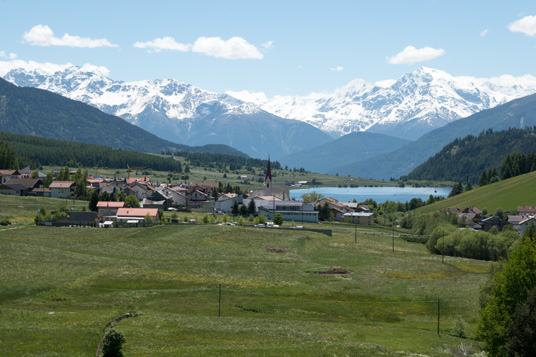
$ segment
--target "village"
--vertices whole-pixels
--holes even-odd
[[[283,221],[299,223],[302,228],[304,223],[317,223],[323,220],[319,215],[320,210],[327,210],[330,221],[347,223],[363,226],[373,226],[377,220],[373,211],[368,205],[356,202],[340,202],[330,197],[323,197],[310,202],[290,198],[289,189],[275,189],[269,161],[268,161],[263,188],[246,192],[222,192],[221,183],[214,181],[208,181],[172,184],[152,182],[150,177],[131,177],[129,170],[127,178],[87,176],[86,189],[93,189],[98,195],[99,199],[93,210],[75,211],[71,210],[51,220],[43,220],[35,223],[42,225],[86,226],[106,227],[123,226],[142,226],[155,224],[161,221],[163,212],[171,212],[173,224],[178,222],[177,215],[172,212],[198,212],[206,214],[226,215],[225,224],[236,225],[231,216],[260,216],[264,218],[261,225],[272,226],[277,214]],[[0,194],[71,199],[75,199],[76,181],[57,180],[59,171],[52,171],[53,181],[45,188],[46,174],[27,167],[21,170],[0,170]],[[536,221],[536,206],[518,206],[516,214],[486,216],[485,212],[476,207],[448,208],[447,213],[455,215],[468,229],[487,232],[494,228],[501,231],[508,225],[520,234],[530,225]],[[196,219],[188,219],[180,223],[196,224]],[[295,185],[286,180],[284,186]],[[77,171],[71,169],[70,174],[75,175]],[[297,186],[308,183],[302,180]]]

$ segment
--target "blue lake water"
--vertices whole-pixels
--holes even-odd
[[[369,187],[313,187],[315,188],[297,189],[290,190],[290,197],[301,201],[301,195],[305,193],[309,193],[314,191],[321,194],[325,197],[330,197],[341,202],[351,202],[354,198],[358,202],[362,202],[370,198],[374,200],[378,203],[382,203],[386,201],[402,202],[403,203],[409,201],[413,198],[419,198],[426,201],[430,195],[446,197],[450,194],[451,188],[437,187]]]

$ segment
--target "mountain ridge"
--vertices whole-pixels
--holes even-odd
[[[0,78],[0,122],[2,131],[18,134],[33,135],[48,138],[103,145],[121,149],[155,153],[159,153],[163,150],[178,150],[194,152],[223,152],[244,157],[245,154],[233,148],[219,145],[196,148],[171,142],[160,138],[115,116],[104,113],[94,107],[85,104],[42,89],[27,87],[19,87]]]

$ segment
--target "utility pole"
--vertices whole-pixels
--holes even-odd
[[[395,243],[394,238],[394,222],[393,220],[392,229],[392,250],[394,253],[394,247]]]
[[[442,263],[444,263],[444,230],[442,233],[443,237],[442,238],[442,250],[441,248],[442,256]]]
[[[355,243],[357,243],[357,221],[355,221]],[[354,220],[355,220],[355,216],[352,216]]]

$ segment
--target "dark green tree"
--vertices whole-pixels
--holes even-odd
[[[48,188],[53,181],[53,176],[51,172],[48,172],[44,180],[44,187],[47,188]]]
[[[118,331],[114,328],[110,328],[104,337],[102,347],[103,357],[119,357],[123,356],[122,350],[122,346],[126,341],[122,333]]]
[[[233,216],[237,216],[239,212],[239,208],[238,203],[236,200],[233,200],[233,204],[231,208],[231,213]]]
[[[282,214],[280,213],[276,213],[274,217],[273,222],[276,225],[282,225],[284,220]]]
[[[97,211],[97,205],[99,200],[99,196],[96,190],[92,190],[89,203],[89,210],[92,211]]]
[[[241,205],[239,211],[240,215],[243,217],[247,217],[248,215],[248,210],[246,206],[247,205]]]
[[[256,213],[256,205],[254,199],[250,199],[247,210],[249,215],[253,215],[253,217]]]
[[[536,356],[536,286],[530,292],[526,301],[522,304],[518,304],[508,326],[506,343],[505,348],[506,355],[511,356]]]
[[[497,274],[490,289],[491,293],[484,307],[481,311],[481,318],[477,330],[477,336],[486,344],[485,348],[492,356],[501,356],[506,355],[506,347],[508,327],[514,316],[517,306],[526,302],[528,297],[528,293],[536,287],[536,250],[535,241],[529,236],[530,232],[525,231],[523,236],[520,241],[510,254],[509,259],[505,266],[503,271]]]

